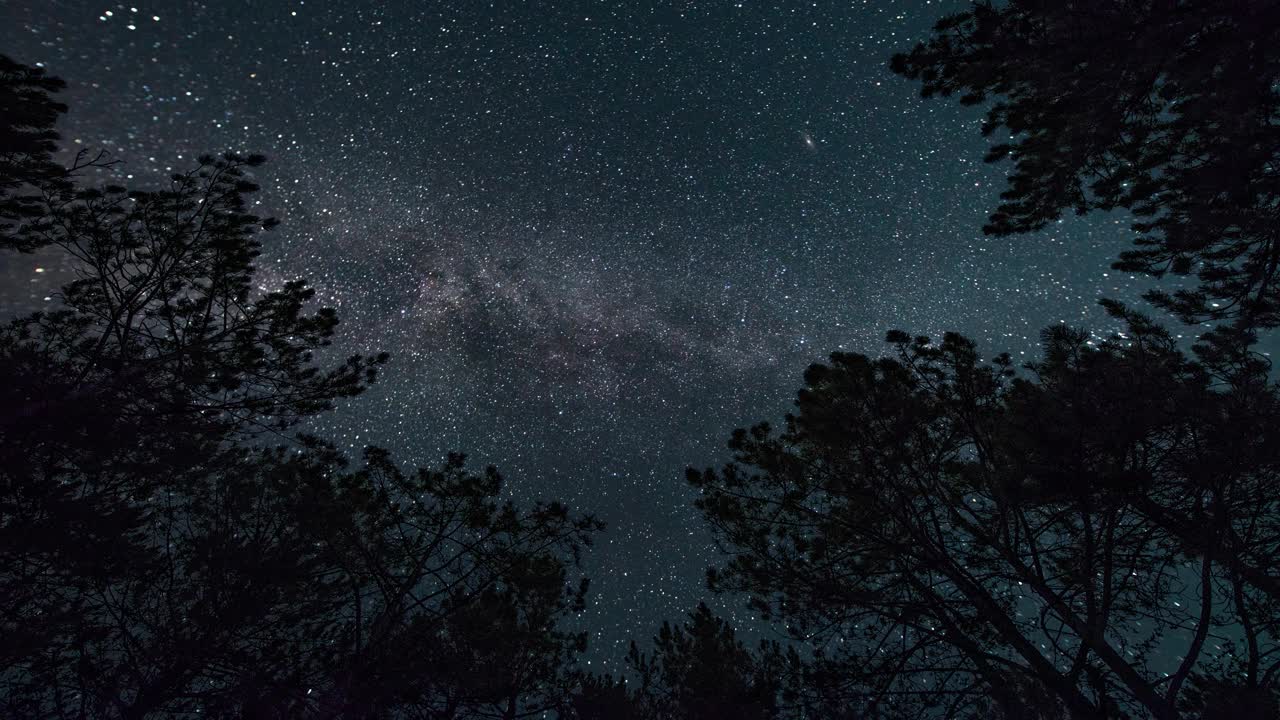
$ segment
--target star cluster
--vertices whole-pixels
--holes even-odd
[[[338,351],[388,350],[394,357],[382,383],[314,428],[353,450],[375,442],[410,462],[433,465],[450,449],[501,468],[517,498],[557,498],[600,515],[610,528],[590,557],[596,663],[621,656],[621,644],[688,610],[703,596],[702,571],[716,556],[682,479],[683,468],[725,461],[724,440],[734,427],[781,416],[805,366],[836,350],[878,353],[889,327],[926,335],[954,329],[977,339],[985,351],[1031,359],[1040,327],[1059,321],[1102,327],[1096,297],[1135,300],[1143,283],[1106,267],[1130,238],[1122,217],[1068,219],[1035,236],[987,239],[979,230],[1003,183],[1003,168],[983,165],[978,111],[919,99],[915,87],[888,72],[888,57],[924,37],[933,21],[958,4],[946,2],[406,2],[344,3],[229,0],[203,3],[9,3],[0,12],[3,52],[66,78],[71,111],[62,128],[68,146],[109,149],[133,184],[154,182],[205,152],[248,151],[267,153],[259,210],[284,222],[269,238],[258,278],[264,287],[305,276],[343,317]],[[0,293],[6,315],[50,303],[61,278],[56,257],[4,257]]]

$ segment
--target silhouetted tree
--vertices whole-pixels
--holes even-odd
[[[893,71],[923,82],[924,96],[959,94],[963,105],[989,104],[983,134],[1000,137],[987,156],[987,161],[1013,160],[1009,186],[985,230],[999,235],[1039,229],[1066,210],[1129,208],[1138,218],[1136,248],[1122,253],[1115,267],[1126,271],[1199,276],[1198,289],[1151,293],[1152,300],[1188,321],[1236,319],[1248,326],[1280,326],[1280,239],[1276,211],[1280,193],[1277,153],[1280,146],[1280,5],[1273,0],[1218,2],[1214,0],[1109,0],[1083,3],[1013,0],[1003,3],[975,2],[969,10],[940,20],[931,39],[892,59]]]
[[[639,696],[631,691],[625,678],[616,679],[610,674],[601,675],[584,674],[579,679],[569,705],[569,716],[575,720],[649,720],[653,717],[652,708],[643,702]]]
[[[737,638],[733,629],[726,621],[715,616],[705,604],[700,604],[683,625],[677,626],[664,622],[656,637],[652,653],[643,653],[633,642],[628,662],[639,677],[637,692],[660,720],[690,720],[715,716],[740,718],[744,720],[766,720],[778,717],[784,659],[776,644],[763,643],[755,653]]]
[[[685,623],[677,626],[665,621],[654,639],[652,652],[644,653],[633,641],[626,661],[634,676],[634,689],[624,680],[615,680],[610,676],[586,676],[580,683],[573,705],[576,720],[600,720],[631,717],[637,720],[691,720],[713,717],[726,717],[761,720],[796,716],[786,702],[799,665],[796,655],[784,653],[778,643],[762,641],[754,652],[738,639],[729,623],[713,614],[705,604],[700,604]]]
[[[1016,378],[1007,356],[981,364],[971,342],[950,333],[940,344],[891,332],[896,358],[835,354],[831,366],[813,366],[781,434],[764,425],[734,434],[735,461],[719,472],[689,473],[702,509],[732,560],[710,576],[713,589],[747,591],[764,617],[779,621],[815,652],[807,687],[831,705],[853,702],[867,717],[907,717],[928,709],[950,717],[998,713],[1008,717],[1175,717],[1192,673],[1214,666],[1252,690],[1274,687],[1277,617],[1264,558],[1278,551],[1275,504],[1275,389],[1246,348],[1222,338],[1191,362],[1162,329],[1113,303],[1110,312],[1128,321],[1128,333],[1102,342],[1061,327],[1045,332],[1045,362],[1031,366],[1032,378]]]
[[[355,356],[332,370],[321,370],[311,362],[312,352],[327,345],[338,320],[332,310],[303,313],[312,291],[298,281],[277,292],[255,293],[250,286],[257,230],[266,223],[245,211],[245,196],[256,188],[243,177],[243,168],[258,161],[231,156],[205,162],[197,172],[175,177],[172,188],[162,192],[78,191],[76,200],[25,226],[75,258],[78,278],[64,288],[59,308],[15,320],[0,330],[0,493],[0,594],[8,599],[2,623],[7,636],[23,639],[0,652],[24,654],[27,640],[70,632],[80,617],[85,579],[146,564],[140,532],[156,501],[222,461],[227,444],[269,430],[279,433],[331,405],[334,399],[358,394],[386,358]]]
[[[382,450],[370,449],[354,471],[330,445],[295,432],[302,422],[363,391],[388,357],[357,355],[326,369],[313,356],[328,346],[338,321],[332,309],[307,310],[314,293],[300,280],[266,291],[253,283],[259,231],[275,224],[248,211],[255,157],[208,157],[160,191],[80,188],[73,172],[54,166],[57,81],[12,63],[0,67],[0,85],[29,115],[6,117],[7,173],[1,180],[9,246],[59,248],[72,259],[76,273],[54,310],[14,320],[0,330],[0,634],[0,713],[8,717],[140,718],[145,717],[518,718],[564,706],[585,635],[565,632],[556,623],[583,607],[586,580],[575,579],[578,554],[600,524],[552,502],[520,508],[503,499],[498,473],[470,474],[456,455],[440,469],[405,473]]]
[[[1271,693],[1276,667],[1267,664],[1280,630],[1280,586],[1270,570],[1280,546],[1280,404],[1267,360],[1250,349],[1248,335],[1224,329],[1204,335],[1194,349],[1198,360],[1189,362],[1166,331],[1116,303],[1103,303],[1130,328],[1121,344],[1093,351],[1084,337],[1059,330],[1048,338],[1046,361],[1036,366],[1037,381],[1017,383],[1005,401],[1009,414],[1001,444],[1010,460],[1006,489],[1024,502],[1066,506],[1121,504],[1143,520],[1144,541],[1177,550],[1169,561],[1198,566],[1196,573],[1184,572],[1181,604],[1199,604],[1196,632],[1186,636],[1189,651],[1167,680],[1166,696],[1173,698],[1188,680],[1204,670],[1206,642],[1224,648],[1233,661],[1217,668],[1219,676],[1240,680],[1241,693]],[[1172,628],[1189,627],[1169,617]]]
[[[46,219],[50,206],[64,203],[73,190],[72,179],[77,172],[89,167],[109,166],[105,153],[92,154],[86,150],[77,154],[69,168],[55,161],[59,136],[54,128],[58,117],[66,111],[66,106],[53,100],[52,95],[66,86],[61,79],[47,75],[44,69],[23,65],[0,53],[0,247],[30,251],[40,245],[38,236],[28,232],[27,223]]]
[[[157,501],[143,527],[141,554],[128,569],[84,580],[72,641],[47,643],[6,675],[5,707],[21,716],[140,717],[195,714],[207,717],[339,717],[520,718],[563,704],[571,685],[570,669],[584,638],[557,630],[556,622],[581,608],[586,585],[569,583],[566,573],[598,524],[551,503],[522,510],[498,499],[501,483],[497,473],[469,474],[457,455],[440,470],[403,474],[383,451],[367,451],[363,466],[351,472],[334,449],[310,439],[302,446],[259,451]]]

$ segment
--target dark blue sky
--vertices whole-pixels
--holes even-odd
[[[377,388],[320,422],[318,430],[352,448],[379,443],[410,463],[435,464],[450,449],[500,467],[518,497],[553,497],[599,514],[611,526],[590,557],[599,658],[622,655],[615,643],[651,635],[658,621],[688,611],[703,595],[702,570],[715,556],[683,481],[683,467],[727,460],[724,442],[733,428],[782,415],[806,365],[837,349],[878,353],[889,327],[926,335],[954,329],[974,337],[988,353],[1032,358],[1039,328],[1060,321],[1104,327],[1094,302],[1102,295],[1132,302],[1143,284],[1107,267],[1130,238],[1123,216],[1072,218],[1033,236],[985,239],[979,228],[1003,184],[1003,168],[984,166],[979,110],[918,99],[917,88],[887,72],[889,55],[909,48],[953,2],[676,3],[288,2],[220,0],[206,3],[7,2],[0,10],[0,50],[66,78],[71,112],[62,129],[69,146],[109,149],[137,185],[190,165],[197,154],[230,150],[266,153],[261,208],[284,222],[268,240],[259,278],[264,287],[305,275],[343,318],[339,351],[388,350],[394,362]],[[41,304],[64,276],[55,258],[5,256],[0,297],[7,315]]]

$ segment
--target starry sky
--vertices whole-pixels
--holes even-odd
[[[13,0],[0,4],[0,51],[65,78],[70,113],[61,126],[67,146],[107,149],[134,186],[145,186],[213,151],[262,152],[271,162],[259,171],[261,213],[279,217],[258,269],[262,287],[305,276],[343,317],[337,351],[391,351],[393,362],[376,388],[319,421],[314,429],[352,449],[382,444],[407,462],[432,465],[451,449],[501,469],[515,498],[556,498],[598,514],[610,527],[586,561],[593,583],[594,664],[617,662],[631,637],[648,638],[663,618],[678,618],[704,597],[703,571],[717,556],[683,482],[684,467],[723,463],[730,430],[785,413],[804,367],[834,350],[878,353],[890,327],[918,334],[966,333],[988,353],[1033,359],[1040,327],[1061,321],[1105,329],[1097,297],[1134,301],[1148,283],[1108,269],[1109,261],[1131,238],[1119,215],[1067,219],[1036,235],[983,238],[980,227],[1004,182],[1004,168],[984,165],[979,110],[918,98],[918,88],[887,71],[888,58],[925,37],[933,21],[961,3],[929,1],[709,2],[339,2],[248,0],[125,5],[81,0]],[[57,256],[0,256],[0,311],[10,316],[48,303],[67,272]],[[721,611],[747,622],[736,600],[720,599]]]

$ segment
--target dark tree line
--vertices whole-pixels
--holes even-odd
[[[980,4],[940,22],[931,39],[892,61],[895,71],[923,82],[924,91],[987,106],[986,134],[1001,134],[987,159],[1014,161],[1009,186],[987,232],[1034,232],[1066,211],[1130,210],[1137,239],[1117,268],[1196,276],[1198,286],[1149,298],[1187,322],[1222,322],[1186,348],[1157,322],[1116,302],[1103,302],[1122,332],[1106,338],[1060,325],[1043,332],[1043,359],[1018,369],[1005,354],[985,362],[973,342],[952,333],[937,341],[891,331],[885,355],[837,354],[807,371],[792,415],[733,434],[731,463],[687,475],[725,558],[707,574],[710,590],[744,598],[759,622],[737,629],[703,605],[630,650],[620,675],[591,675],[578,663],[590,632],[575,617],[588,600],[579,560],[602,524],[553,501],[520,506],[505,500],[496,470],[471,471],[459,454],[438,468],[407,469],[376,447],[354,461],[301,427],[378,380],[385,353],[322,362],[339,320],[303,281],[260,292],[253,281],[261,234],[275,224],[248,211],[258,157],[207,157],[156,191],[93,184],[111,159],[85,152],[64,165],[57,132],[59,80],[0,55],[0,243],[13,252],[57,248],[77,271],[51,310],[8,321],[0,338],[0,716],[66,718],[556,718],[578,720],[1001,718],[1026,719],[1280,719],[1280,492],[1280,393],[1256,335],[1278,324],[1276,180],[1279,7],[1273,2],[1144,1]]]

